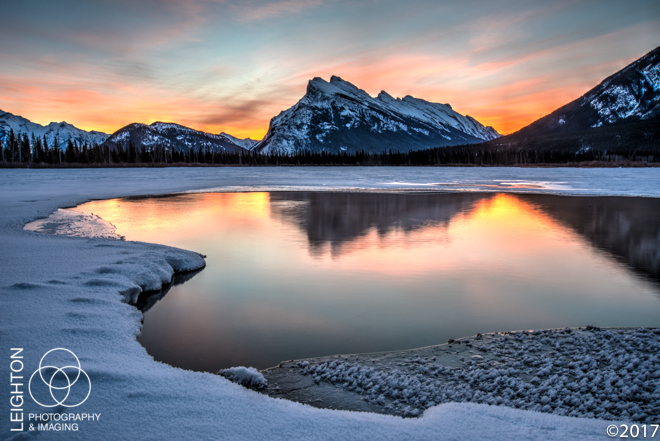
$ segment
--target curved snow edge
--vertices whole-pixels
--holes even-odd
[[[195,271],[205,267],[206,263],[202,255],[196,252],[175,248],[160,244],[152,244],[159,249],[139,257],[134,256],[118,261],[111,265],[98,268],[96,272],[103,275],[116,275],[110,280],[104,277],[90,279],[84,284],[90,287],[119,286],[118,291],[127,303],[134,304],[141,293],[158,291],[171,284],[175,275]],[[109,222],[92,213],[84,213],[73,210],[60,208],[46,218],[36,220],[25,225],[24,230],[42,233],[92,239],[124,240],[124,237],[116,234],[116,227]],[[127,284],[118,279],[117,275],[125,276]]]
[[[111,265],[104,266],[97,269],[97,273],[112,275],[112,279],[98,278],[88,280],[85,284],[89,286],[115,286],[119,287],[118,291],[127,303],[134,305],[142,293],[159,291],[171,283],[175,275],[194,271],[204,268],[207,264],[200,254],[190,251],[168,247],[164,245],[155,245],[165,250],[154,251],[120,260]]]
[[[72,237],[99,238],[121,240],[125,238],[116,233],[116,227],[109,222],[92,213],[84,213],[69,209],[63,209],[61,208],[50,214],[47,218],[39,219],[28,223],[24,226],[24,230],[41,233],[61,235]]]

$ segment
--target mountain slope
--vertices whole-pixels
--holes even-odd
[[[96,131],[87,131],[79,129],[72,125],[65,122],[56,123],[52,122],[45,126],[35,123],[23,117],[0,110],[0,142],[3,142],[10,132],[12,128],[17,136],[20,133],[26,133],[30,136],[41,137],[45,136],[50,146],[52,147],[56,138],[59,139],[60,147],[64,149],[69,139],[78,143],[99,144],[103,143],[110,135]]]
[[[291,153],[304,151],[351,152],[363,150],[368,152],[401,151],[417,150],[433,147],[479,142],[494,139],[500,136],[494,129],[482,125],[471,117],[460,115],[447,104],[432,103],[409,96],[396,99],[383,91],[375,99],[362,90],[334,75],[329,83],[318,77],[309,81],[306,93],[297,104],[272,119],[267,135],[254,147],[255,151],[265,153]]]
[[[502,139],[525,137],[577,131],[605,126],[615,123],[626,123],[650,119],[660,116],[660,46],[604,80],[598,85],[579,98],[565,105],[517,132]]]
[[[147,148],[154,146],[160,146],[178,151],[187,152],[191,150],[204,149],[213,151],[242,152],[246,150],[230,140],[229,136],[223,134],[217,135],[199,131],[173,123],[155,122],[150,125],[135,123],[126,126],[113,133],[105,142],[106,147],[115,148],[118,142],[125,148],[132,142],[138,147],[143,146]]]

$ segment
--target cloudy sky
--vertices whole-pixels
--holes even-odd
[[[261,138],[267,130],[270,118],[296,103],[305,92],[308,79],[337,75],[374,95],[384,89],[394,96],[412,95],[430,101],[448,103],[458,112],[470,115],[503,133],[510,133],[583,94],[607,76],[660,45],[660,2],[656,0],[572,0],[568,1],[420,0],[246,0],[98,0],[18,1],[0,0],[0,108],[42,124],[64,120],[84,129],[112,132],[131,122],[170,121],[213,133],[224,131],[242,137]]]

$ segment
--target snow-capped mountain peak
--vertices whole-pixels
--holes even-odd
[[[200,131],[174,123],[162,122],[155,122],[149,125],[138,123],[129,124],[112,134],[105,142],[108,147],[113,148],[120,143],[125,149],[131,141],[135,146],[141,146],[148,149],[154,147],[159,146],[169,149],[186,152],[192,150],[204,149],[213,151],[236,152],[243,152],[244,148],[231,140],[227,134],[221,134],[217,135]]]
[[[306,150],[335,152],[344,151],[408,151],[440,146],[481,142],[501,136],[493,129],[482,125],[472,118],[455,112],[450,105],[430,102],[410,96],[395,98],[383,90],[374,98],[363,90],[337,76],[332,76],[329,82],[317,77],[309,81],[306,93],[300,101],[271,120],[269,131],[264,139],[254,149],[263,152],[282,152],[289,153]]]
[[[329,83],[318,76],[309,81],[307,91],[306,97],[313,98],[317,98],[320,96],[332,97],[333,96],[341,96],[364,100],[373,99],[364,91],[359,89],[355,86],[337,76],[332,76]]]
[[[30,137],[34,136],[41,138],[45,136],[50,146],[53,146],[56,139],[57,139],[61,148],[65,147],[69,140],[73,141],[79,144],[101,144],[111,135],[96,131],[85,131],[65,122],[52,122],[45,126],[33,122],[23,117],[0,110],[0,141],[3,142],[13,128],[15,135],[22,134],[26,134]]]
[[[376,99],[381,101],[385,103],[390,103],[395,102],[398,100],[397,99],[393,97],[385,91],[383,90],[377,95]]]

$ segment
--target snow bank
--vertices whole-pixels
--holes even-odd
[[[283,400],[276,400],[239,386],[218,375],[180,370],[154,361],[136,339],[141,327],[142,314],[127,302],[127,298],[170,282],[173,272],[191,270],[203,264],[203,259],[196,253],[153,244],[96,238],[85,238],[36,233],[22,229],[25,224],[50,215],[59,208],[70,207],[92,199],[233,187],[242,189],[316,186],[323,188],[397,189],[386,182],[508,181],[513,180],[560,182],[574,191],[595,194],[658,194],[660,170],[450,169],[432,168],[406,169],[377,168],[333,169],[320,167],[287,169],[215,168],[100,170],[0,170],[0,337],[4,348],[0,365],[0,376],[10,379],[9,348],[23,348],[24,373],[29,375],[37,369],[41,357],[52,348],[66,348],[76,353],[93,386],[88,400],[75,411],[102,414],[98,421],[81,423],[78,432],[12,432],[9,420],[9,381],[3,382],[0,391],[0,439],[79,440],[250,439],[286,440],[355,439],[485,439],[604,440],[607,421],[566,417],[497,406],[470,403],[444,404],[428,409],[420,419],[407,419],[377,414],[322,410]],[[53,410],[40,407],[25,394],[24,415]],[[200,317],[200,325],[213,317]]]
[[[245,368],[247,367],[235,367],[224,369],[219,371],[218,374],[228,379],[233,382],[252,389],[261,389],[267,386],[267,382],[263,375],[256,369],[252,367]]]

